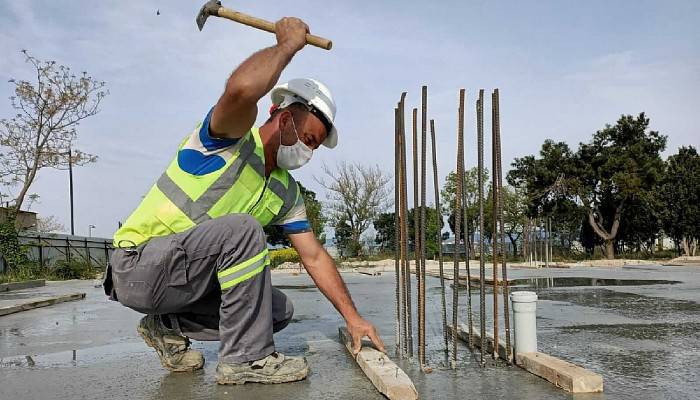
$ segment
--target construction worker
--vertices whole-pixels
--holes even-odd
[[[297,79],[275,86],[282,71],[296,53],[304,47],[308,26],[297,18],[284,18],[276,23],[277,44],[253,54],[234,71],[227,81],[224,93],[199,126],[180,143],[177,155],[114,237],[115,249],[105,281],[105,290],[112,299],[146,315],[136,328],[148,345],[155,349],[164,367],[174,371],[189,371],[202,368],[204,361],[201,352],[189,348],[190,340],[220,340],[217,380],[220,384],[236,384],[248,382],[279,383],[304,379],[309,371],[305,358],[287,356],[275,351],[273,335],[289,323],[293,313],[292,302],[271,284],[268,251],[263,226],[274,223],[282,228],[299,255],[313,281],[344,318],[356,352],[360,349],[361,339],[367,335],[382,352],[384,347],[375,327],[360,316],[332,259],[317,240],[309,224],[298,185],[287,171],[304,166],[320,146],[335,148],[339,135],[334,125],[336,107],[328,87],[312,79]],[[254,127],[258,101],[270,90],[273,104],[268,121],[258,128]]]

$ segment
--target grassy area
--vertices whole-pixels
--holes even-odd
[[[58,261],[55,266],[41,267],[37,264],[31,263],[25,264],[21,266],[13,268],[5,273],[0,275],[0,283],[6,283],[40,279],[51,280],[86,279],[95,279],[99,269],[90,266],[87,262],[71,260],[71,262],[63,261]]]

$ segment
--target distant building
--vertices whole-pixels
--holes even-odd
[[[37,224],[37,213],[28,211],[19,211],[16,220],[17,228],[21,230],[36,230]],[[6,223],[11,213],[15,210],[8,208],[4,207],[0,207],[0,223]]]

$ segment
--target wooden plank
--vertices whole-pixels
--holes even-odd
[[[471,282],[476,284],[480,283],[480,278],[477,276],[471,276],[470,281]],[[467,282],[467,278],[463,277],[460,277],[459,281],[459,285],[466,286]],[[492,286],[493,286],[493,282],[494,282],[492,278],[485,278],[484,283],[485,281],[485,285]],[[503,286],[504,282],[501,278],[497,278],[496,283],[497,281],[497,286]],[[509,279],[508,282],[510,285],[515,280]]]
[[[540,352],[532,353],[518,353],[516,356],[517,365],[526,370],[534,374],[543,378],[556,386],[573,393],[582,393],[603,392],[603,380],[601,376],[576,365]]]
[[[14,290],[18,290],[31,288],[45,286],[45,280],[41,279],[39,280],[31,280],[19,282],[15,282],[0,284],[0,293]]]
[[[360,352],[354,357],[357,363],[379,392],[391,400],[397,399],[406,400],[418,399],[418,394],[416,389],[409,377],[385,354],[377,350],[372,346],[371,342],[363,340],[362,348]],[[352,356],[352,341],[345,327],[339,327],[339,333],[340,339]]]
[[[516,365],[535,375],[542,377],[556,386],[573,393],[603,392],[603,380],[601,376],[576,365],[543,353],[517,353],[516,358]],[[457,337],[464,342],[468,343],[468,326],[460,323],[457,330]],[[480,348],[480,333],[478,328],[472,328],[473,343],[476,348]],[[505,338],[499,338],[499,357],[506,360]],[[487,331],[486,340],[488,354],[493,354],[493,335]],[[448,330],[452,335],[452,327],[448,325]]]
[[[464,342],[468,343],[469,336],[468,327],[466,324],[458,324],[457,337]],[[499,345],[498,354],[501,359],[508,361],[505,341],[505,337],[499,337]],[[486,354],[493,354],[493,333],[486,331]],[[479,329],[474,326],[472,333],[472,342],[476,348],[480,348],[481,342]],[[448,332],[452,335],[452,326],[448,324]],[[511,359],[513,353],[511,350]]]
[[[375,267],[368,267],[370,268],[362,267],[359,267],[354,269],[358,273],[373,276],[380,276],[382,272],[378,271]]]
[[[84,299],[86,295],[85,293],[74,293],[65,295],[52,297],[42,297],[26,302],[9,306],[1,307],[0,310],[0,316],[6,315],[19,312],[52,305],[64,302],[79,300]]]

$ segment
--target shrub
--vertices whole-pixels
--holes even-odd
[[[298,263],[301,262],[300,256],[295,249],[290,247],[291,248],[287,248],[271,250],[269,253],[271,264],[271,268],[275,268],[282,264],[286,262],[294,262]]]
[[[52,277],[58,280],[77,279],[94,279],[96,274],[94,269],[86,262],[79,260],[71,260],[70,262],[65,260],[56,261],[56,266],[50,269],[50,273]]]

